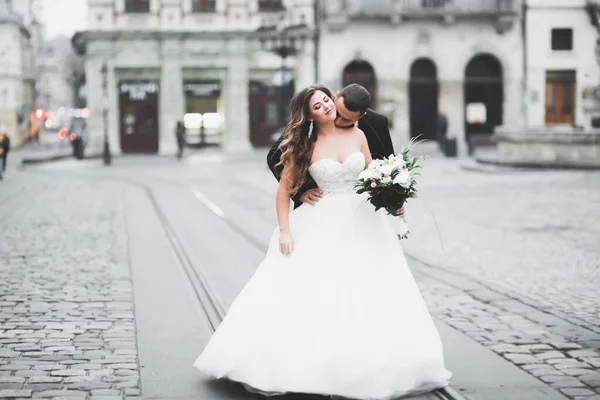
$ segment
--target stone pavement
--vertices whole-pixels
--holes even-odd
[[[77,398],[106,399],[137,398],[140,391],[131,279],[127,259],[126,234],[119,185],[21,174],[2,188],[10,191],[20,184],[39,189],[0,203],[0,266],[0,398]],[[20,202],[22,206],[6,212],[5,202]]]
[[[439,278],[437,271],[413,261],[411,267],[431,313],[449,325],[467,335],[569,397],[579,400],[600,400],[600,352],[593,349],[586,349],[552,330],[517,311],[510,311],[504,308],[476,298],[464,291],[450,285]]]
[[[421,199],[409,203],[410,221],[413,227],[413,240],[406,242],[406,249],[412,255],[426,262],[470,277],[534,307],[548,312],[572,323],[600,333],[600,248],[598,240],[600,233],[600,219],[592,217],[600,200],[600,174],[596,172],[558,171],[528,172],[504,172],[493,174],[460,171],[457,165],[448,164],[444,166],[432,162],[423,173],[421,188]]]

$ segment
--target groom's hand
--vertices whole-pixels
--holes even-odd
[[[315,188],[316,189],[311,189],[307,191],[301,195],[300,200],[303,203],[308,203],[314,206],[318,201],[322,198],[323,194],[321,189]]]
[[[404,207],[402,207],[396,210],[396,215],[402,218],[406,217],[405,216],[405,211]]]

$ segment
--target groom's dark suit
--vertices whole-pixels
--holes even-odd
[[[358,128],[362,130],[366,136],[373,159],[380,159],[388,156],[394,153],[392,142],[389,130],[389,125],[387,117],[372,110],[368,109],[365,115],[359,120]],[[276,178],[279,181],[283,166],[274,167],[280,161],[281,153],[279,146],[284,137],[282,135],[271,148],[267,156],[267,162],[269,167]],[[292,199],[294,203],[294,209],[303,204],[300,200],[301,195],[306,191],[317,187],[316,183],[309,174],[307,180],[297,193]]]

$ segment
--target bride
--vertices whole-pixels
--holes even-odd
[[[426,392],[447,385],[451,374],[445,369],[440,338],[409,269],[396,235],[385,212],[376,212],[363,196],[355,194],[352,181],[372,161],[366,138],[359,128],[341,129],[334,125],[336,111],[331,92],[324,86],[311,86],[297,93],[291,102],[291,120],[285,128],[281,162],[284,168],[276,197],[276,207],[279,224],[273,235],[266,255],[253,276],[232,304],[225,318],[194,365],[211,378],[225,378],[242,383],[248,390],[266,395],[279,395],[285,393],[304,393],[360,399],[389,399]],[[290,212],[290,198],[302,185],[308,172],[323,192],[323,198],[313,206],[308,204]]]

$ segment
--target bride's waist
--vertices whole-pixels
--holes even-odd
[[[360,196],[352,189],[336,189],[332,190],[322,189],[323,195],[326,196]]]

